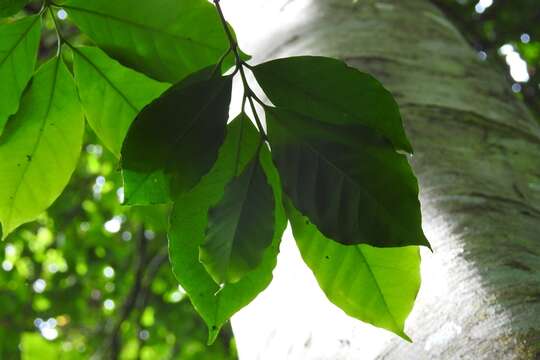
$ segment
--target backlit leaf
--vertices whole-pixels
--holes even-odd
[[[37,58],[37,53],[39,44],[41,20],[39,16],[32,16],[10,23],[0,24],[0,136],[9,117],[17,112],[21,95],[23,92],[32,76]]]
[[[32,220],[52,204],[67,184],[76,165],[82,145],[84,122],[82,110],[79,104],[74,82],[67,68],[60,58],[55,58],[46,63],[38,70],[28,91],[23,97],[20,110],[9,122],[4,133],[0,139],[0,199],[0,220],[2,224],[4,237],[19,225]]]
[[[421,229],[421,217],[417,182],[404,155],[396,153],[390,143],[374,131],[361,125],[338,125],[320,121],[291,111],[268,108],[267,119],[273,159],[279,170],[284,189],[297,209],[311,220],[325,236],[343,244],[353,244],[364,243],[380,247],[393,247],[409,245],[429,245]]]
[[[216,159],[218,151],[224,139],[231,95],[232,77],[212,76],[212,66],[192,75],[172,87],[161,96],[143,109],[131,126],[122,147],[122,163],[125,191],[125,203],[129,205],[140,204],[151,204],[168,202],[171,198],[171,194],[178,194],[191,188],[209,171]]]
[[[229,43],[213,5],[207,1],[195,0],[163,0],[143,1],[121,0],[69,0],[63,6],[78,27],[110,55],[125,65],[151,76],[160,81],[176,82],[193,72],[217,62],[220,57],[229,48]],[[232,58],[228,58],[228,65],[232,65]]]
[[[130,125],[142,108],[156,98],[168,88],[168,84],[158,82],[121,65],[116,61],[110,58],[102,51],[95,47],[74,48],[74,66],[75,78],[82,103],[86,116],[90,125],[109,150],[119,158],[123,141]]]
[[[355,245],[343,245],[324,237],[308,219],[303,216],[288,202],[286,208],[296,242],[303,258],[314,274],[320,286],[330,301],[339,307],[349,315],[370,324],[387,329],[410,341],[404,330],[404,323],[414,304],[420,285],[420,257],[418,247],[414,246],[395,248],[376,248],[365,244]]]
[[[221,327],[233,314],[253,300],[257,294],[269,284],[272,278],[272,270],[275,266],[280,240],[286,224],[284,212],[281,202],[281,192],[278,175],[272,164],[270,155],[266,148],[261,149],[261,164],[273,191],[275,199],[274,232],[272,243],[265,252],[261,264],[237,282],[225,284],[221,289],[199,261],[199,246],[204,242],[209,209],[222,199],[226,186],[234,176],[236,167],[240,172],[253,158],[260,142],[260,136],[250,122],[243,116],[230,123],[226,139],[219,153],[219,157],[211,171],[192,190],[177,197],[170,221],[169,240],[169,251],[173,270],[182,287],[186,290],[194,306],[209,327],[209,342],[213,342],[218,334]]]

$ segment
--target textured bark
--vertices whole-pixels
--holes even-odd
[[[427,0],[360,1],[324,0],[303,1],[302,16],[286,17],[299,0],[283,4],[280,15],[286,22],[273,22],[274,29],[264,29],[265,37],[255,42],[256,60],[303,54],[319,54],[341,58],[360,69],[374,74],[394,95],[400,105],[407,132],[416,152],[411,162],[420,182],[424,229],[435,250],[426,256],[439,270],[439,276],[424,283],[407,326],[408,334],[415,340],[411,345],[395,337],[377,357],[383,359],[540,359],[540,126],[520,102],[513,96],[503,76],[481,61],[449,21]],[[310,352],[310,334],[306,334],[306,343],[273,344],[271,334],[265,334],[268,340],[257,356],[267,360],[273,346],[285,346],[297,359],[363,359],[362,349],[351,346],[363,336],[358,334],[337,345],[331,354],[319,355]],[[259,306],[259,311],[277,312],[270,302]],[[251,11],[251,16],[263,22],[268,13]],[[278,333],[290,325],[282,323],[273,330]],[[289,265],[280,259],[277,271]],[[313,327],[329,325],[313,322]],[[240,356],[244,352],[239,340]],[[290,340],[300,342],[297,336]]]

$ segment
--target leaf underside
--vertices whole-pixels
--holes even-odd
[[[209,171],[216,159],[217,154],[225,136],[232,85],[232,77],[212,76],[212,66],[192,75],[173,86],[141,111],[130,127],[122,148],[122,164],[125,192],[125,203],[129,205],[165,203],[175,196],[191,188]]]
[[[344,244],[364,243],[380,247],[393,247],[411,245],[429,245],[422,231],[417,182],[404,155],[396,153],[389,142],[370,129],[361,125],[337,125],[324,122],[293,112],[276,108],[267,110],[267,120],[273,159],[279,170],[284,190],[291,199],[295,207],[310,219],[326,237]]]
[[[281,190],[277,173],[273,166],[268,150],[264,147],[261,152],[261,164],[275,197],[274,232],[272,243],[265,251],[260,265],[237,282],[225,284],[221,289],[199,261],[199,247],[204,241],[209,209],[222,199],[226,187],[235,175],[235,169],[242,170],[253,158],[260,142],[260,136],[248,119],[242,116],[230,123],[226,138],[214,167],[192,190],[177,197],[170,219],[169,240],[169,250],[172,267],[178,280],[189,296],[195,308],[209,327],[209,342],[213,342],[217,336],[222,325],[237,311],[253,300],[258,293],[268,286],[272,278],[272,270],[275,266],[280,240],[286,224],[284,210],[281,204]]]
[[[343,245],[325,238],[309,220],[300,214],[288,201],[286,208],[296,242],[303,258],[314,274],[321,288],[329,300],[349,315],[360,320],[391,331],[405,339],[411,341],[404,331],[404,323],[414,304],[420,285],[420,257],[418,247],[412,246],[396,248],[376,248],[365,244],[355,245]]]
[[[194,0],[164,0],[142,1],[120,0],[70,0],[62,5],[77,26],[111,56],[128,66],[161,81],[173,83],[200,69],[215,63],[228,48],[229,44],[213,5],[206,1]],[[229,66],[233,63],[232,58],[225,60]]]
[[[41,20],[39,16],[30,16],[12,23],[0,24],[0,136],[9,117],[17,112],[21,96],[33,74],[36,63],[41,31]]]
[[[0,139],[0,209],[0,220],[2,224],[4,237],[19,225],[32,220],[51,205],[54,200],[59,196],[67,184],[76,166],[82,145],[84,126],[84,116],[79,105],[74,82],[67,68],[60,58],[54,58],[45,64],[38,70],[30,87],[23,97],[20,110],[9,122],[4,133]]]
[[[265,249],[271,244],[274,232],[274,196],[271,187],[268,183],[257,154],[256,156],[238,177],[234,178],[227,186],[223,197],[217,205],[210,209],[205,240],[200,248],[199,259],[217,284],[237,282],[247,273],[257,267],[262,259]]]
[[[130,125],[141,109],[165,91],[170,85],[158,82],[121,65],[116,61],[110,58],[102,51],[95,47],[79,47],[73,49],[75,78],[81,101],[89,124],[103,143],[115,156],[119,157],[123,141]]]
[[[253,72],[257,80],[273,104],[323,121],[335,124],[360,124],[368,127],[390,140],[396,149],[412,153],[412,148],[404,131],[398,106],[393,97],[375,78],[352,67],[337,59],[315,56],[301,56],[273,60],[253,67]]]

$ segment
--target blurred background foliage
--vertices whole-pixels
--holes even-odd
[[[89,129],[78,167],[67,189],[51,208],[36,221],[21,227],[0,244],[0,359],[212,359],[235,359],[236,355],[230,327],[223,330],[215,345],[206,346],[207,331],[173,276],[168,262],[166,233],[168,208],[164,207],[124,207],[120,205],[123,196],[121,179],[116,159],[103,147]],[[492,66],[496,66],[507,76],[509,87],[540,118],[540,4],[538,0],[432,0],[461,31],[478,53],[479,58]],[[56,52],[56,41],[51,18],[45,18],[46,31],[40,49],[40,57],[42,61]],[[63,22],[64,31],[74,43],[88,43],[76,30]],[[17,17],[38,11],[41,3],[32,1]]]

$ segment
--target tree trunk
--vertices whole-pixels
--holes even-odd
[[[482,62],[449,21],[428,0],[297,0],[265,2],[250,0],[249,21],[240,24],[231,8],[227,9],[239,34],[259,60],[303,54],[316,54],[340,58],[359,69],[373,74],[394,94],[400,106],[406,129],[415,150],[411,163],[419,179],[424,228],[435,252],[423,252],[424,282],[406,328],[414,343],[409,343],[353,321],[322,300],[321,292],[305,267],[298,268],[299,256],[287,238],[275,274],[275,283],[232,320],[241,359],[360,359],[371,357],[387,359],[540,359],[540,126],[509,89],[509,84],[487,62]],[[385,342],[374,350],[373,343]]]

